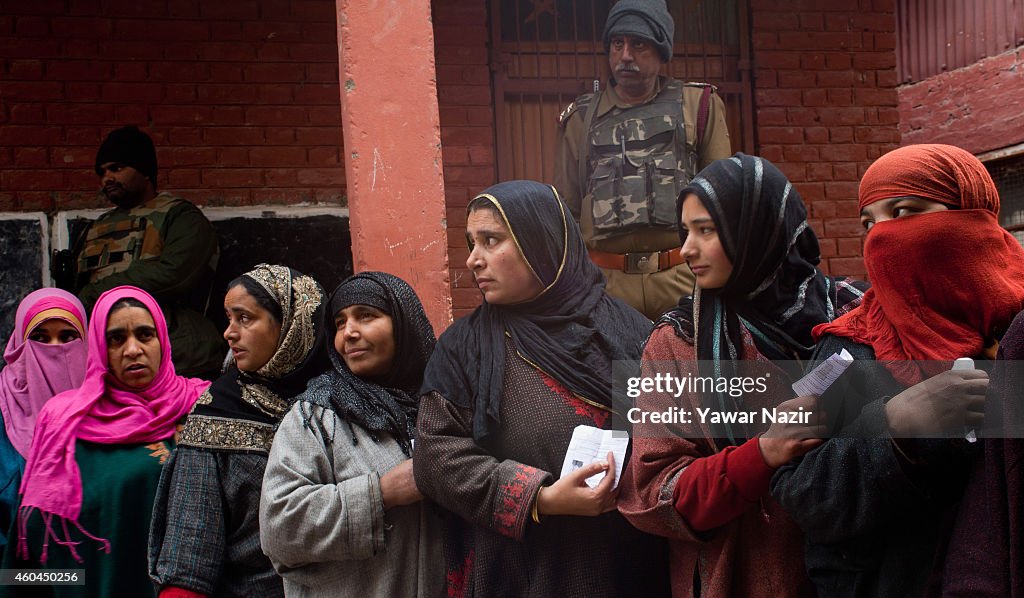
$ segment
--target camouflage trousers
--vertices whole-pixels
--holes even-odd
[[[694,287],[694,276],[685,263],[659,272],[649,273],[629,274],[619,270],[602,269],[608,280],[606,289],[609,294],[622,300],[639,311],[652,320],[655,320],[668,310],[674,307],[682,296],[691,294]]]

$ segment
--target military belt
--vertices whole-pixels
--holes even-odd
[[[592,250],[588,252],[593,263],[599,267],[607,269],[620,270],[628,274],[635,274],[659,272],[685,263],[685,259],[680,254],[681,247],[656,252],[632,253],[619,254],[602,252]]]

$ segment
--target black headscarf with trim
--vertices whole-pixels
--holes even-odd
[[[495,206],[520,248],[523,256],[546,289],[531,301],[509,305],[493,305],[485,302],[469,316],[454,323],[441,337],[427,367],[422,393],[438,392],[450,402],[473,411],[473,437],[479,444],[501,426],[500,412],[506,354],[506,333],[522,357],[582,397],[612,408],[612,360],[639,360],[640,347],[651,326],[650,321],[626,304],[606,294],[604,276],[590,260],[576,222],[553,187],[532,181],[508,181],[492,186],[479,195]]]
[[[682,203],[690,193],[697,196],[714,221],[722,248],[732,264],[732,273],[723,287],[716,289],[696,289],[692,297],[682,297],[677,307],[662,316],[658,324],[671,324],[682,339],[695,343],[697,359],[714,370],[700,375],[732,377],[741,353],[742,335],[740,322],[749,330],[761,355],[780,362],[809,359],[815,345],[811,333],[815,325],[830,321],[864,295],[862,290],[847,284],[839,284],[817,269],[821,257],[817,238],[808,224],[806,207],[786,176],[766,159],[741,153],[716,161],[701,171],[679,195],[676,212],[681,241],[685,243],[687,232],[681,221]],[[708,393],[704,398],[707,407],[723,411],[745,410],[740,400],[725,393]],[[740,444],[746,435],[725,424],[716,434],[726,444]]]
[[[352,373],[333,345],[333,336],[328,341],[328,353],[333,369],[311,381],[308,388],[298,400],[334,411],[342,421],[363,427],[376,442],[380,432],[388,433],[396,440],[406,455],[411,456],[419,398],[418,391],[422,383],[424,370],[435,345],[433,329],[415,292],[404,280],[385,272],[364,272],[350,277],[341,283],[332,294],[327,326],[332,330],[335,316],[343,309],[352,305],[367,305],[377,308],[391,317],[395,348],[391,369],[386,375],[373,379],[361,377]],[[304,412],[305,422],[310,425],[309,413]],[[352,433],[353,445],[358,438]]]

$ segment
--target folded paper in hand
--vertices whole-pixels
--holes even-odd
[[[623,468],[629,440],[627,432],[618,430],[605,430],[585,425],[577,425],[573,432],[562,467],[560,478],[564,478],[576,470],[597,461],[604,461],[610,451],[614,454],[615,461],[615,481],[613,487],[617,487]],[[587,485],[594,489],[605,476],[605,471],[586,478]]]
[[[853,362],[854,358],[845,348],[841,352],[832,355],[799,380],[791,385],[797,396],[807,396],[811,395],[820,396],[828,389]]]

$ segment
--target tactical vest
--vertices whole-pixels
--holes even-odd
[[[696,174],[697,156],[695,144],[688,142],[683,117],[683,82],[671,79],[651,102],[626,109],[617,107],[593,121],[588,133],[586,174],[586,194],[590,201],[593,219],[593,239],[597,240],[643,230],[658,229],[674,230],[677,220],[675,212],[678,193]],[[580,109],[587,111],[595,110],[600,98],[592,96],[580,98]],[[593,118],[588,113],[585,122]]]
[[[161,234],[168,212],[184,200],[168,193],[161,193],[151,201],[129,210],[114,210],[103,215],[89,228],[78,262],[79,279],[89,283],[94,283],[112,274],[125,271],[133,261],[161,256],[163,248],[163,239]]]

